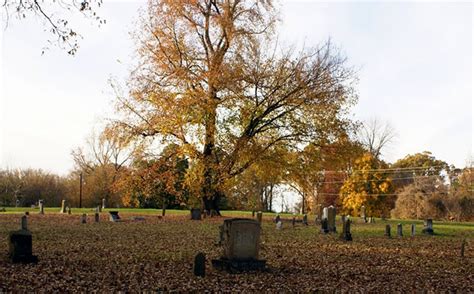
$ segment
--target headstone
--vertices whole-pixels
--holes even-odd
[[[327,217],[328,224],[328,228],[329,232],[336,232],[336,209],[334,206],[330,206],[328,209],[328,219]]]
[[[220,259],[212,260],[213,266],[217,268],[222,269],[242,271],[263,269],[265,266],[265,260],[258,260],[261,227],[257,220],[251,219],[232,218],[234,219],[225,219],[222,230],[223,239],[222,243],[224,251],[223,250],[223,255]]]
[[[106,199],[104,199],[106,198],[102,199],[102,209],[105,209],[106,207]]]
[[[67,207],[67,212],[70,216],[71,214],[71,208],[69,207]]]
[[[38,202],[39,206],[39,214],[44,214],[44,205],[43,200],[39,200]]]
[[[192,208],[191,211],[191,220],[201,220],[201,209],[197,208]]]
[[[307,214],[304,214],[303,219],[302,221],[303,225],[308,225],[308,218]]]
[[[258,211],[257,214],[257,221],[261,224],[262,223],[262,219],[263,213],[260,211]]]
[[[294,229],[296,221],[296,217],[294,216],[293,215],[292,222],[292,226]]]
[[[255,210],[252,210],[252,218],[255,217]]]
[[[327,234],[329,231],[328,226],[328,222],[327,218],[323,218],[321,222],[321,233]]]
[[[401,237],[403,236],[402,225],[400,222],[397,226],[397,234],[400,238]]]
[[[109,211],[110,217],[109,215],[109,220],[113,222],[118,222],[120,220],[120,216],[117,214],[120,212],[116,211]]]
[[[341,215],[341,222],[343,225],[346,219],[346,216],[345,215]]]
[[[324,207],[322,211],[322,216],[321,220],[323,219],[327,219],[328,217],[328,207]]]
[[[276,229],[281,230],[282,228],[282,222],[280,219],[276,224]]]
[[[280,215],[278,213],[274,220],[276,224],[277,223],[281,220],[281,219]]]
[[[205,277],[205,266],[206,258],[204,253],[199,253],[195,256],[194,263],[194,275],[197,276],[201,277]]]
[[[96,206],[95,213],[100,213],[101,209],[99,208],[102,206]]]
[[[25,215],[21,217],[21,230],[26,230],[24,231],[28,230],[27,227],[27,216]]]
[[[369,223],[375,223],[375,221],[374,217],[370,217],[369,219]]]
[[[95,222],[98,223],[100,220],[100,215],[97,211],[94,215]]]
[[[38,260],[37,256],[32,255],[32,237],[31,233],[27,229],[27,216],[22,216],[21,221],[21,229],[17,231],[13,231],[9,233],[9,256],[10,260],[14,263],[36,263]]]
[[[349,217],[348,218],[344,218],[343,224],[342,235],[341,233],[341,238],[346,241],[352,241],[352,236],[350,230],[350,225],[351,221]]]
[[[361,210],[360,215],[361,217],[364,221],[365,222],[367,223],[366,212],[366,208],[365,206],[361,206]]]
[[[20,203],[20,201],[21,200],[17,199],[16,198],[15,207],[19,207]]]
[[[463,238],[463,240],[461,244],[460,257],[462,257],[462,258],[465,256],[465,252],[466,238]]]
[[[385,228],[385,236],[390,238],[391,236],[391,227],[388,223]]]
[[[66,200],[63,199],[61,202],[61,208],[60,213],[66,213],[66,207],[65,209],[66,204]]]
[[[81,219],[81,223],[83,224],[87,223],[87,215],[86,214],[82,214]]]
[[[434,235],[433,224],[433,220],[431,219],[427,219],[425,222],[425,226],[422,231],[422,233],[430,235]]]
[[[414,237],[416,232],[416,229],[415,224],[411,224],[411,237]]]

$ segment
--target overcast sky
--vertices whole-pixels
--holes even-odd
[[[398,135],[396,141],[384,155],[386,160],[392,162],[409,154],[429,150],[438,158],[462,167],[473,153],[473,7],[472,3],[428,2],[342,2],[286,1],[282,4],[281,42],[288,44],[304,44],[310,48],[330,38],[348,58],[348,65],[357,68],[359,80],[358,90],[360,99],[352,111],[355,119],[363,120],[375,117],[391,123]],[[139,7],[143,7],[143,1],[107,1],[98,12],[108,21],[100,30],[89,21],[77,18],[77,26],[84,37],[76,57],[71,57],[58,48],[51,48],[41,57],[41,51],[51,36],[42,30],[42,21],[34,18],[10,22],[7,30],[1,30],[0,89],[0,168],[40,168],[65,175],[72,167],[71,150],[81,145],[94,128],[112,113],[112,92],[108,82],[110,77],[125,79],[133,63],[134,45],[128,33],[136,28]]]

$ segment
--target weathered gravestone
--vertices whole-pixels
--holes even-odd
[[[411,237],[414,237],[416,232],[416,229],[415,224],[411,224]]]
[[[71,208],[69,207],[65,208],[67,209],[67,212],[70,216],[71,212]]]
[[[281,219],[280,215],[278,213],[274,220],[275,223],[278,223]]]
[[[109,211],[109,220],[113,222],[118,222],[120,220],[120,216],[117,214],[120,212],[116,211]]]
[[[102,199],[102,209],[105,209],[106,207],[106,199],[104,199],[106,198]]]
[[[252,210],[252,218],[255,217],[255,210]]]
[[[190,214],[191,212],[191,220],[201,220],[201,210],[198,208],[192,208]]]
[[[375,223],[375,218],[374,217],[370,217],[369,219],[369,223]]]
[[[365,222],[367,223],[366,212],[366,208],[365,206],[361,206],[361,210],[360,215],[361,217],[364,221]]]
[[[350,231],[350,227],[351,221],[349,217],[345,218],[344,218],[343,222],[343,226],[341,235],[341,239],[345,240],[346,241],[352,241],[352,236]]]
[[[87,214],[82,214],[81,219],[81,223],[83,224],[87,223]]]
[[[66,200],[63,199],[61,203],[61,206],[60,213],[66,213]]]
[[[427,219],[425,222],[425,226],[422,230],[422,232],[423,234],[434,235],[433,224],[433,220],[431,219]]]
[[[293,215],[292,222],[292,226],[294,229],[296,221],[296,217],[294,216]]]
[[[327,219],[328,223],[328,228],[329,232],[336,232],[336,208],[333,206],[329,206],[328,211],[328,215]]]
[[[384,234],[385,236],[390,238],[391,236],[391,227],[388,223],[385,228],[385,234]]]
[[[257,214],[257,220],[261,225],[262,221],[262,217],[263,215],[261,211],[258,211]]]
[[[17,231],[13,231],[9,233],[9,256],[10,260],[14,263],[37,263],[38,259],[37,256],[32,255],[32,237],[31,233],[27,230],[27,215],[21,217],[21,229]]]
[[[96,223],[98,223],[100,220],[100,214],[97,212],[95,212],[94,217]]]
[[[38,202],[39,208],[39,214],[44,214],[44,205],[43,200],[39,200]]]
[[[307,214],[304,214],[303,219],[302,221],[303,225],[308,225],[308,218]]]
[[[204,277],[205,277],[205,266],[206,258],[204,253],[199,253],[195,256],[194,263],[194,269],[193,267],[194,274],[195,276]]]
[[[215,268],[228,270],[231,271],[237,271],[260,270],[265,268],[266,260],[259,260],[258,258],[260,242],[260,235],[261,229],[260,225],[256,220],[252,219],[233,218],[225,220],[222,229],[222,237],[223,255],[220,259],[212,260],[212,263]]]
[[[280,219],[276,224],[276,229],[281,230],[282,228],[282,222]]]
[[[403,236],[402,225],[400,222],[397,226],[397,234],[400,238],[401,237]]]
[[[329,218],[328,217],[328,207],[324,207],[322,211],[322,216],[321,220]]]

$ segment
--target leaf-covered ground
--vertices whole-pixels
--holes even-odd
[[[267,259],[268,271],[237,274],[231,274],[213,269],[209,260],[220,257],[221,249],[217,246],[218,226],[223,222],[223,218],[208,218],[201,221],[190,221],[187,215],[170,215],[163,219],[151,214],[142,214],[146,221],[132,221],[131,217],[138,213],[121,213],[124,222],[114,223],[108,221],[108,213],[101,213],[101,223],[94,223],[91,213],[87,224],[81,224],[79,214],[67,215],[48,213],[44,216],[33,212],[29,217],[29,227],[33,235],[33,253],[39,257],[39,263],[35,265],[12,264],[7,260],[8,246],[8,232],[19,228],[20,214],[0,214],[0,292],[9,291],[100,291],[196,291],[307,292],[319,291],[358,292],[385,292],[426,290],[430,292],[451,291],[474,292],[474,224],[451,224],[435,223],[436,236],[421,236],[422,223],[417,222],[417,235],[413,238],[409,237],[409,224],[404,226],[405,237],[387,239],[383,235],[386,222],[377,219],[377,224],[365,224],[357,220],[352,226],[353,242],[339,241],[339,235],[321,235],[315,224],[305,227],[299,224],[294,228],[286,221],[282,230],[276,230],[270,216],[264,219],[261,253],[261,258]],[[206,278],[193,276],[193,258],[199,251],[207,255]],[[465,258],[460,257],[461,243],[466,237]],[[395,222],[392,222],[392,236],[395,232]]]

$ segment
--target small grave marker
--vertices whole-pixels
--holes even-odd
[[[261,225],[262,221],[262,217],[263,215],[261,211],[258,211],[257,214],[257,220]]]
[[[296,221],[296,217],[294,216],[293,215],[292,222],[292,226],[294,229]]]
[[[282,222],[280,219],[276,224],[276,229],[281,230],[282,228]]]
[[[278,213],[274,220],[275,223],[278,223],[281,219],[280,215]]]
[[[105,209],[106,207],[106,199],[104,199],[106,198],[102,199],[102,209]]]
[[[425,226],[422,231],[422,233],[430,235],[434,235],[433,224],[433,220],[431,219],[427,219],[425,222]]]
[[[82,214],[81,219],[81,223],[83,224],[87,223],[87,216],[84,212],[84,214]]]
[[[403,236],[403,232],[402,229],[403,231],[402,224],[400,223],[398,223],[397,228],[397,234],[400,238],[401,237]]]
[[[118,222],[120,220],[120,216],[117,214],[120,212],[116,211],[109,211],[110,217],[109,215],[109,220],[113,222]]]
[[[192,208],[191,211],[191,220],[201,220],[201,209],[197,208]]]
[[[330,206],[329,208],[328,206],[328,216],[327,220],[328,224],[328,228],[329,232],[336,232],[336,209],[334,206]]]
[[[61,202],[61,206],[60,213],[66,213],[66,207],[65,209],[66,204],[66,200],[63,199]]]
[[[342,233],[341,235],[341,238],[346,241],[352,241],[352,236],[350,232],[350,225],[351,221],[349,217],[345,218],[344,217]]]
[[[206,258],[204,253],[199,253],[195,256],[194,263],[194,275],[197,276],[201,277],[205,277],[205,266]]]
[[[307,214],[304,214],[302,222],[304,226],[305,224],[307,227],[308,223],[308,218]]]
[[[360,214],[362,219],[363,219],[365,223],[367,223],[366,212],[366,208],[365,206],[361,206],[361,210]]]
[[[43,200],[39,200],[38,202],[39,208],[39,214],[44,214],[44,205]]]
[[[415,224],[411,224],[411,237],[414,237],[416,232],[416,229]]]
[[[384,234],[385,236],[390,238],[391,236],[391,227],[388,223],[385,228],[385,234]]]
[[[97,211],[94,215],[95,222],[98,223],[100,220],[100,215]]]

